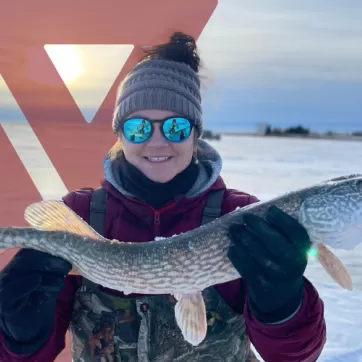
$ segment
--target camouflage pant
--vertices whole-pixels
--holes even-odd
[[[208,325],[208,335],[201,344],[195,347],[184,341],[180,330],[176,323],[174,312],[175,299],[170,296],[157,296],[138,298],[121,298],[104,293],[96,286],[87,280],[77,293],[70,327],[72,346],[73,362],[177,362],[253,362],[257,360],[250,350],[250,342],[246,334],[244,317],[237,314],[227,305],[212,287],[203,292],[207,311]]]

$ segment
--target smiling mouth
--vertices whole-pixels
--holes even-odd
[[[147,161],[155,163],[164,162],[169,160],[170,158],[171,160],[171,156],[160,156],[158,157],[144,157]]]

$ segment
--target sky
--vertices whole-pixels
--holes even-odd
[[[219,130],[254,130],[259,122],[284,127],[300,124],[317,131],[336,130],[347,131],[362,130],[362,32],[362,2],[358,0],[221,0],[199,39],[198,45],[203,64],[203,97],[205,126]],[[80,47],[83,75],[67,85],[89,123],[132,48],[128,45],[117,45],[100,48],[96,46]],[[0,75],[0,120],[5,118],[18,119],[23,118]],[[56,46],[48,46],[50,57]],[[114,62],[115,56],[120,61]]]

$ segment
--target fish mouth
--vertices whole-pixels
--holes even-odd
[[[353,174],[336,177],[325,181],[321,184],[333,185],[340,184],[342,185],[345,184],[350,184],[353,190],[358,192],[362,192],[362,174],[358,174],[356,173],[357,174]]]
[[[356,184],[357,190],[361,192],[362,194],[362,179],[358,180],[357,180]]]
[[[360,180],[362,181],[362,174],[359,174],[355,173],[357,174],[352,174],[348,175],[340,176],[326,180],[326,182],[346,181],[353,179]]]
[[[353,179],[361,179],[362,181],[362,174],[352,174],[348,175],[342,176],[336,179],[346,179],[344,180]]]

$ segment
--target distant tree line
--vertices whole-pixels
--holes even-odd
[[[353,131],[352,133],[351,131],[351,136],[358,137],[362,137],[362,131]],[[333,136],[338,135],[338,132],[332,131],[327,131],[325,134],[328,136]]]
[[[292,127],[285,128],[273,127],[269,124],[267,124],[264,129],[264,135],[281,135],[279,136],[286,135],[303,135],[307,136],[312,134],[311,130],[300,125]],[[333,131],[328,131],[323,134],[326,136],[338,136],[338,133]],[[361,137],[362,137],[362,131],[355,131],[350,133],[350,135],[356,137],[356,136]]]
[[[284,135],[288,134],[305,135],[309,135],[311,130],[300,125],[292,127],[284,128],[284,129],[276,127],[274,129],[271,125],[267,125],[264,134],[267,135]]]
[[[202,137],[203,139],[208,140],[206,139],[213,140],[220,140],[221,138],[221,137],[220,133],[216,133],[208,129],[204,129]]]
[[[352,132],[352,136],[355,136],[362,137],[362,131],[354,131],[356,132]]]

